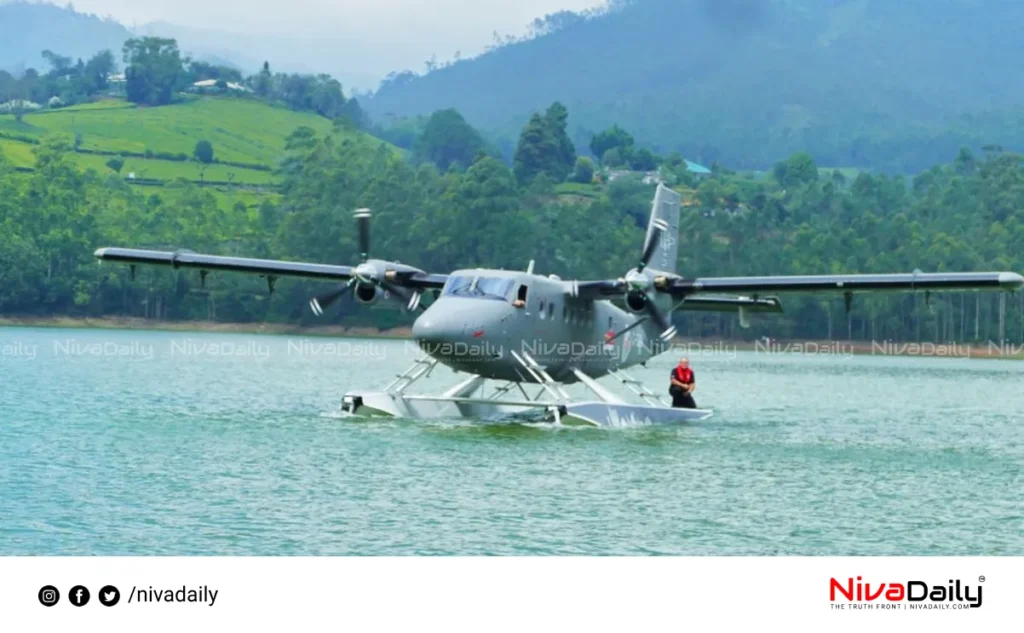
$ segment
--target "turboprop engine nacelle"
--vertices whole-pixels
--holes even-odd
[[[642,293],[628,292],[625,297],[625,305],[632,313],[640,313],[645,312],[648,299]]]
[[[624,278],[627,288],[625,293],[624,302],[628,310],[634,313],[645,313],[648,309],[648,302],[656,299],[648,293],[653,287],[655,279],[655,275],[650,272],[642,272],[634,268],[627,273]]]
[[[370,305],[375,304],[378,300],[382,291],[375,286],[371,285],[358,284],[353,295],[360,303]]]

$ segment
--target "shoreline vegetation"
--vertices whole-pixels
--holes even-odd
[[[371,327],[317,326],[306,326],[282,323],[242,323],[187,320],[183,321],[172,321],[124,317],[108,317],[86,318],[56,316],[52,317],[0,317],[0,327],[137,330],[205,333],[228,333],[274,335],[291,335],[360,338],[378,338],[411,339],[411,327],[402,327],[383,330]]]
[[[873,355],[905,357],[976,358],[1024,360],[1024,344],[990,342],[982,344],[958,342],[941,343],[905,341],[866,341],[763,339],[755,341],[741,340],[677,337],[674,342],[676,351],[693,355],[721,352],[752,351],[765,353],[834,356]],[[244,334],[409,340],[411,336],[411,327],[380,329],[370,327],[315,326],[275,323],[244,323],[197,321],[166,321],[150,319],[122,317],[77,318],[59,316],[55,317],[0,317],[0,328],[104,329],[179,332]]]

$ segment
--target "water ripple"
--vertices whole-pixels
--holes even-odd
[[[698,402],[717,410],[711,420],[673,428],[559,429],[539,425],[363,419],[339,413],[339,397],[347,388],[371,388],[386,382],[409,363],[402,343],[370,342],[384,353],[354,360],[293,353],[294,338],[195,334],[187,341],[267,352],[252,356],[167,354],[183,335],[133,332],[0,329],[0,342],[38,351],[34,358],[0,358],[0,555],[888,555],[1024,555],[1024,425],[1023,364],[979,361],[743,355],[694,359],[699,380]],[[54,352],[66,340],[153,352],[124,358]],[[634,373],[659,390],[672,360],[665,357]],[[455,378],[438,370],[442,384]]]

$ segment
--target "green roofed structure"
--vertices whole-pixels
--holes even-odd
[[[711,170],[703,166],[684,159],[686,163],[688,171],[700,175],[708,175],[712,174]]]

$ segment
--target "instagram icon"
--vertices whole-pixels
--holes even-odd
[[[60,594],[56,587],[48,585],[41,588],[38,593],[38,598],[41,604],[48,607],[57,604],[60,598]]]

